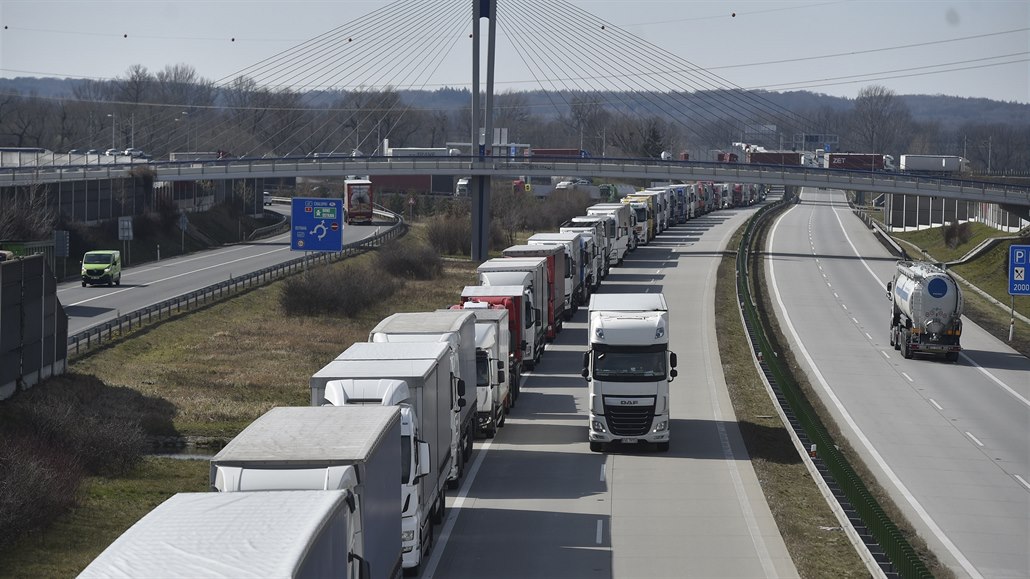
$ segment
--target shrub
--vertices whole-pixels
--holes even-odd
[[[435,215],[427,220],[426,229],[427,238],[431,246],[442,254],[459,255],[466,255],[470,254],[472,228],[470,215],[460,216],[443,214],[445,215]]]
[[[942,233],[945,244],[952,250],[961,245],[968,243],[972,237],[973,233],[971,226],[968,222],[960,223],[954,221],[942,228]]]
[[[443,272],[443,264],[438,252],[431,247],[405,238],[401,241],[394,241],[378,249],[376,257],[376,262],[379,268],[386,271],[395,276],[403,278],[426,280],[437,278]]]
[[[280,306],[287,315],[341,315],[352,317],[378,301],[393,294],[401,285],[399,281],[389,275],[383,275],[373,265],[366,263],[347,263],[340,266],[313,269],[302,275],[287,280],[280,295]]]
[[[5,530],[0,535],[0,547],[12,542],[29,531],[46,526],[75,504],[76,492],[83,478],[82,467],[73,455],[63,449],[30,437],[18,435],[7,435],[0,439],[0,529]]]

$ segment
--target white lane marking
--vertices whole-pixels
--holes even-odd
[[[943,407],[937,402],[932,398],[928,398],[929,402],[934,406],[940,411],[943,411]]]
[[[856,325],[860,323],[858,321],[855,317],[851,317],[852,320]]]
[[[841,305],[843,309],[848,310],[847,306],[845,306],[847,305],[842,303]]]
[[[900,374],[910,382],[914,383],[914,381],[907,373],[903,372]]]
[[[596,544],[600,545],[602,543],[603,527],[603,520],[597,520],[595,539]]]
[[[889,354],[885,351],[880,350],[882,351],[881,352],[884,356],[885,358],[890,359],[890,358]]]
[[[1019,475],[1013,475],[1021,484],[1029,490],[1030,490],[1030,483],[1027,482],[1024,478]]]
[[[869,340],[873,340],[872,336],[867,332],[865,334]]]
[[[767,258],[772,289],[785,324],[816,378],[845,421],[853,431],[861,444],[866,448],[870,455],[916,512],[932,532],[971,577],[982,579],[982,575],[962,553],[944,532],[886,462],[852,417],[822,374],[808,350],[804,346],[785,306],[776,280],[774,260]],[[775,222],[768,242],[771,247],[779,225],[792,210],[788,209]],[[855,253],[871,275],[872,271],[844,231],[844,234]],[[838,215],[836,216],[843,232],[843,225]]]
[[[839,299],[839,296],[837,292],[833,292],[834,297]]]
[[[964,433],[975,443],[980,447],[984,447],[984,444],[975,436],[971,433],[967,431]]]
[[[600,482],[605,482],[606,473],[605,470],[606,465],[602,463],[600,470]]]
[[[493,440],[488,438],[479,450],[476,458],[461,488],[459,493],[451,507],[438,539],[433,548],[433,552],[422,576],[425,579],[432,579],[442,555],[446,549],[446,545],[457,518],[474,481],[480,467],[492,444]]]

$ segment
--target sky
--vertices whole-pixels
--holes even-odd
[[[938,1],[924,0],[873,1],[869,0],[806,1],[577,0],[571,3],[681,59],[710,70],[730,84],[750,89],[803,90],[852,98],[866,85],[883,85],[898,94],[938,94],[1030,103],[1030,2],[1023,0]],[[0,0],[0,77],[124,78],[130,66],[141,65],[153,73],[181,63],[193,67],[202,78],[217,81],[390,3],[370,0],[279,1],[177,0],[93,1]],[[498,40],[498,91],[538,88],[503,35]],[[471,83],[471,56],[459,50],[434,72],[428,88],[439,86],[468,87]],[[576,23],[570,21],[569,34],[575,34]],[[519,0],[499,0],[499,13],[506,2]]]

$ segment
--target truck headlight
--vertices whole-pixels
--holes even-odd
[[[603,425],[600,421],[595,420],[591,422],[592,426],[592,429],[596,432],[604,433],[607,431],[606,430]]]
[[[415,537],[415,530],[403,530],[401,536],[402,542],[406,542],[413,541]]]
[[[110,273],[111,269],[110,267],[104,269],[104,273]]]
[[[654,431],[655,432],[663,432],[667,430],[668,426],[668,422],[666,421],[661,421],[655,426]]]
[[[86,275],[87,273],[86,269],[84,267],[81,271],[81,275]]]

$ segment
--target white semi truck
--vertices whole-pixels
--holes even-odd
[[[607,277],[611,266],[610,255],[610,242],[607,231],[607,222],[609,218],[602,216],[578,216],[567,221],[560,226],[559,231],[563,233],[568,232],[576,232],[587,233],[592,237],[593,243],[594,268],[596,273],[594,292],[599,286],[602,278]]]
[[[669,313],[663,294],[635,293],[631,294],[594,294],[589,305],[588,350],[584,353],[582,374],[589,384],[589,442],[591,451],[601,452],[608,443],[634,444],[654,443],[660,452],[668,450],[670,441],[669,384],[676,375],[676,354],[669,351]]]
[[[445,508],[445,486],[456,459],[454,450],[456,434],[453,430],[464,384],[457,381],[451,370],[451,351],[446,343],[399,344],[358,342],[312,376],[310,382],[312,406],[399,406],[401,414],[400,431],[402,473],[398,475],[400,494],[398,498],[401,507],[400,530],[403,567],[411,572],[417,571],[432,543],[433,525],[442,522]]]
[[[531,355],[523,361],[532,369],[541,358],[549,331],[549,287],[547,275],[547,257],[524,257],[522,258],[493,258],[482,263],[476,268],[481,286],[502,286],[521,285],[527,290],[533,305],[532,327],[524,334]]]
[[[957,361],[961,347],[961,343],[963,299],[959,285],[949,273],[937,265],[929,262],[913,261],[899,261],[893,279],[887,283],[887,298],[891,301],[890,344],[908,360],[918,353],[943,354],[948,361]]]
[[[79,578],[104,579],[119,577],[205,578],[244,577],[289,577],[299,579],[316,579],[326,577],[358,578],[352,572],[347,543],[353,525],[350,494],[345,490],[327,491],[280,491],[241,493],[179,493],[161,503],[121,535],[81,572]]]
[[[278,407],[270,410],[248,426],[210,460],[210,487],[218,492],[300,490],[316,491],[341,490],[347,493],[350,519],[355,523],[347,526],[346,551],[350,559],[348,576],[389,579],[401,576],[401,504],[397,492],[411,465],[402,465],[400,409],[394,407],[338,408]],[[415,469],[429,467],[421,464]]]
[[[601,216],[608,217],[611,221],[608,227],[607,234],[609,238],[610,255],[609,259],[610,265],[621,265],[627,252],[635,248],[635,241],[633,235],[633,216],[631,208],[621,203],[607,203],[603,204],[596,204],[587,208],[586,212],[588,216]]]
[[[565,289],[567,302],[566,309],[566,320],[570,319],[579,306],[586,303],[589,297],[590,288],[587,283],[591,260],[583,234],[574,232],[563,233],[555,232],[536,233],[528,238],[527,245],[563,245],[570,259],[571,267],[568,272],[571,277],[567,279]]]
[[[475,384],[475,318],[470,312],[452,311],[396,313],[382,320],[369,334],[368,342],[441,342],[449,345],[452,353],[451,367],[456,377],[461,380],[463,388],[460,394],[459,412],[454,419],[458,422],[455,426],[461,437],[454,449],[456,460],[448,477],[450,488],[457,488],[466,463],[472,454],[478,408],[476,396],[470,385]]]

